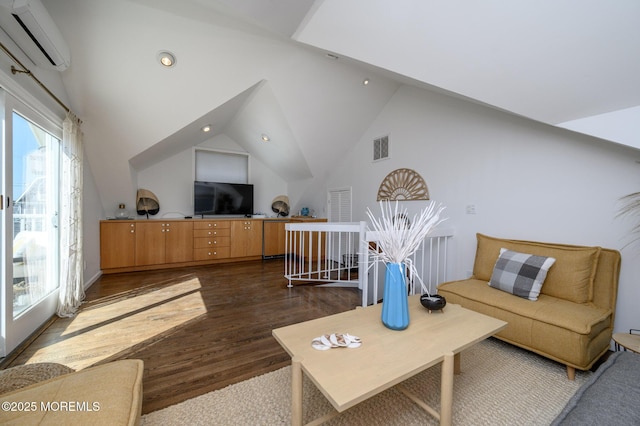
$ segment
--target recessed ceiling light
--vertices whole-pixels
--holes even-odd
[[[162,51],[158,53],[157,57],[161,65],[162,65],[168,68],[173,67],[176,63],[177,61],[175,56],[173,53],[166,51]]]
[[[270,139],[268,135],[264,134],[262,134],[261,139],[265,142],[271,141],[270,140]]]
[[[369,78],[365,78],[362,83],[362,84],[366,86],[367,85],[368,85],[370,81]]]
[[[211,129],[211,125],[206,125],[202,127],[202,131],[205,132],[205,133],[210,131]]]

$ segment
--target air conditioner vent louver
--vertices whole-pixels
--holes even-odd
[[[51,57],[29,29],[20,18],[17,14],[12,14],[12,15],[20,25],[42,53],[53,66],[58,66]]]
[[[384,136],[373,140],[373,161],[376,161],[389,158],[389,136]]]
[[[3,29],[34,64],[47,68],[53,68],[59,71],[65,70],[70,64],[70,50],[57,26],[40,0],[14,0],[2,5],[2,16],[0,20]]]

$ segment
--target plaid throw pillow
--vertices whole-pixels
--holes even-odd
[[[539,256],[521,253],[501,248],[499,257],[495,265],[491,278],[489,282],[489,286],[533,301],[537,300],[548,271],[557,259],[550,257]]]

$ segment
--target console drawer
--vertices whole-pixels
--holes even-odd
[[[230,237],[230,228],[213,229],[197,229],[193,231],[194,237],[197,238],[206,237],[223,236]]]
[[[216,221],[198,220],[194,222],[194,229],[198,230],[199,229],[226,229],[230,228],[230,221],[226,220],[227,221]]]
[[[194,238],[194,248],[197,249],[205,248],[226,247],[230,247],[230,237],[226,236],[222,237],[200,238]]]
[[[230,247],[225,247],[203,248],[194,249],[194,260],[203,260],[218,259],[229,258],[230,254]]]

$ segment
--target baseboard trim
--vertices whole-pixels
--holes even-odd
[[[85,280],[84,287],[83,285],[85,291],[99,279],[102,275],[102,271],[100,270],[92,277],[86,281]]]

